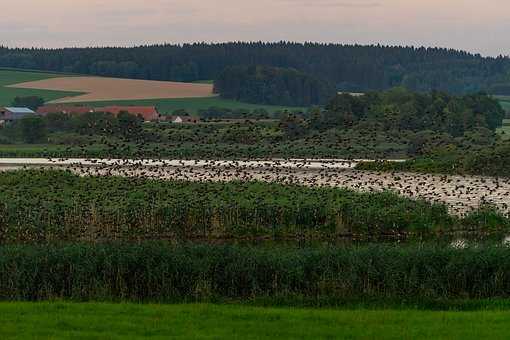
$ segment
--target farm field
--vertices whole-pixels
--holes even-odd
[[[206,109],[212,107],[217,107],[229,109],[264,109],[270,112],[286,110],[304,110],[304,108],[289,107],[244,103],[220,98],[212,94],[212,80],[198,81],[190,84],[180,83],[133,80],[125,79],[90,77],[80,77],[58,73],[52,73],[11,69],[0,69],[0,105],[5,106],[10,105],[15,96],[39,96],[50,102],[61,102],[94,106],[117,105],[128,105],[155,106],[163,113],[171,113],[176,110],[183,109],[195,115],[200,109]],[[138,88],[142,84],[149,84],[149,88]],[[99,91],[97,95],[89,94],[88,91]],[[90,78],[99,83],[95,85],[90,83]],[[116,100],[108,100],[114,96]]]
[[[59,98],[79,95],[82,93],[70,91],[61,91],[38,89],[25,89],[8,87],[11,85],[26,82],[37,81],[59,77],[63,77],[63,74],[30,71],[20,71],[8,69],[0,69],[0,106],[8,106],[16,96],[38,96],[43,98],[48,101],[57,99]]]
[[[9,87],[28,89],[40,89],[57,91],[80,92],[84,95],[60,98],[50,102],[55,103],[72,103],[88,101],[127,100],[169,98],[192,98],[213,96],[212,85],[208,84],[201,84],[183,83],[163,81],[156,81],[133,79],[127,79],[100,77],[81,76],[79,77],[57,77],[46,79],[14,84]]]
[[[232,305],[226,306],[203,304],[179,305],[151,305],[84,303],[78,304],[57,302],[53,303],[0,303],[0,331],[3,339],[51,338],[68,339],[106,338],[111,339],[168,338],[265,339],[373,338],[382,339],[406,338],[419,339],[441,338],[448,339],[472,339],[505,338],[510,337],[510,331],[507,325],[510,320],[509,313],[502,311],[445,312],[441,311],[397,310],[325,310],[277,308],[262,308]]]
[[[112,101],[88,102],[76,103],[79,104],[94,106],[111,105],[124,105],[128,106],[132,105],[137,106],[152,105],[156,106],[161,113],[170,114],[177,110],[185,110],[192,114],[197,114],[201,110],[215,107],[234,110],[239,109],[253,110],[258,109],[263,109],[271,113],[287,110],[290,111],[303,111],[307,108],[266,105],[246,103],[221,98],[217,96],[212,97],[196,98],[155,99],[153,100],[134,100]]]

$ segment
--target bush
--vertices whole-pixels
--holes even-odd
[[[30,116],[24,118],[20,121],[23,140],[29,144],[33,144],[43,142],[47,134],[46,127],[44,120],[40,117],[34,116]]]

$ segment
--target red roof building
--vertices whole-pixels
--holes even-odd
[[[109,106],[105,107],[101,107],[95,108],[95,111],[98,112],[110,113],[116,116],[122,112],[126,112],[130,114],[143,117],[145,121],[154,121],[159,120],[160,116],[158,112],[156,107],[152,106]]]

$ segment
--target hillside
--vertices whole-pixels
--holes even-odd
[[[162,113],[170,113],[179,109],[194,113],[212,107],[231,109],[263,109],[269,112],[273,112],[288,109],[292,110],[301,108],[252,104],[231,100],[223,99],[212,95],[212,81],[193,83],[160,82],[100,77],[89,77],[72,74],[56,73],[32,70],[12,69],[0,69],[0,106],[10,105],[16,96],[36,96],[41,97],[48,102],[66,102],[70,103],[102,106],[107,105],[138,105],[157,106]]]
[[[490,58],[451,49],[346,45],[309,43],[305,44],[281,42],[277,43],[232,43],[210,44],[160,45],[126,48],[77,48],[55,49],[18,49],[0,48],[0,67],[10,67],[27,68],[115,77],[154,80],[167,80],[187,82],[208,79],[216,79],[227,66],[260,65],[288,68],[293,68],[336,85],[337,90],[355,92],[385,89],[396,86],[404,86],[417,91],[442,90],[452,93],[468,93],[483,90],[496,94],[510,94],[509,78],[510,60],[506,57]]]

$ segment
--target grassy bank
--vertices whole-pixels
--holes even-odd
[[[481,245],[464,249],[456,249],[448,246],[418,245],[397,246],[383,245],[372,245],[353,247],[309,247],[205,245],[173,245],[159,243],[131,243],[4,246],[0,247],[0,299],[29,301],[55,299],[150,302],[263,301],[270,305],[340,306],[345,304],[393,301],[430,305],[432,301],[478,300],[496,298],[510,298],[510,248],[501,246]]]
[[[336,310],[283,309],[255,308],[236,306],[222,306],[202,304],[194,305],[167,305],[97,304],[42,303],[38,304],[20,303],[2,303],[0,307],[0,331],[3,339],[51,338],[70,339],[106,338],[111,339],[164,338],[172,337],[177,338],[257,339],[266,338],[270,339],[363,338],[392,339],[399,338],[425,339],[436,338],[457,339],[506,338],[510,336],[510,331],[506,325],[510,320],[508,313],[499,311],[461,312],[441,312],[406,310],[382,310],[378,311],[362,310],[345,311]]]
[[[128,240],[153,239],[185,240],[196,239],[214,240],[219,239],[331,239],[347,236],[358,238],[403,237],[407,235],[430,236],[457,231],[475,231],[481,233],[510,231],[510,220],[490,210],[483,210],[462,219],[450,215],[444,205],[406,198],[390,192],[364,193],[329,187],[319,188],[258,182],[232,182],[228,183],[171,181],[118,177],[80,177],[64,171],[51,171],[31,170],[4,173],[0,178],[0,243],[16,242]]]

